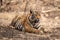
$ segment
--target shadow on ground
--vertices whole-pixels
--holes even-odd
[[[14,29],[7,27],[9,28],[4,27],[0,27],[0,39],[3,40],[12,40],[10,39],[14,40],[18,40],[16,39],[21,40],[51,40],[52,38],[52,40],[56,39],[60,39],[60,28],[56,28],[52,30],[54,31],[50,33],[45,33],[41,35],[42,34],[36,34],[30,33],[22,32],[18,30]],[[56,31],[55,32],[55,30],[56,30]]]

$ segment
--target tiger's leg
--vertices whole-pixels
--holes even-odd
[[[26,23],[24,25],[24,29],[26,32],[35,33],[40,33],[40,31],[39,30],[32,27]]]

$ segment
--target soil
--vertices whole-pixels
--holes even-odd
[[[9,0],[11,1],[7,0],[1,0],[3,1],[0,0],[0,40],[60,40],[60,0]],[[15,16],[15,15],[19,14],[20,15],[21,14],[28,13],[30,10],[31,9],[35,11],[37,11],[41,14],[40,23],[40,27],[42,27],[46,30],[44,31],[48,31],[43,33],[44,34],[38,34],[23,32],[10,27],[8,27],[11,23],[11,22]]]

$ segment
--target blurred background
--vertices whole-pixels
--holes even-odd
[[[60,0],[0,0],[0,40],[60,40]],[[11,24],[11,22],[16,15],[18,14],[25,14],[25,12],[29,13],[30,9],[33,9],[34,11],[38,11],[41,14],[41,18],[40,18],[40,27],[43,27],[45,30],[49,32],[43,33],[43,34],[24,33],[24,32],[20,32],[20,31],[10,28],[9,27],[7,28],[7,26],[9,26],[9,24]],[[3,27],[2,27],[3,26]],[[6,28],[5,28],[6,27]]]

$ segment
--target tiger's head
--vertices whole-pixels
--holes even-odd
[[[39,13],[36,11],[34,11],[30,10],[30,14],[29,19],[30,22],[33,27],[34,28],[38,29],[39,28],[38,24],[39,26],[40,17],[40,13]]]

